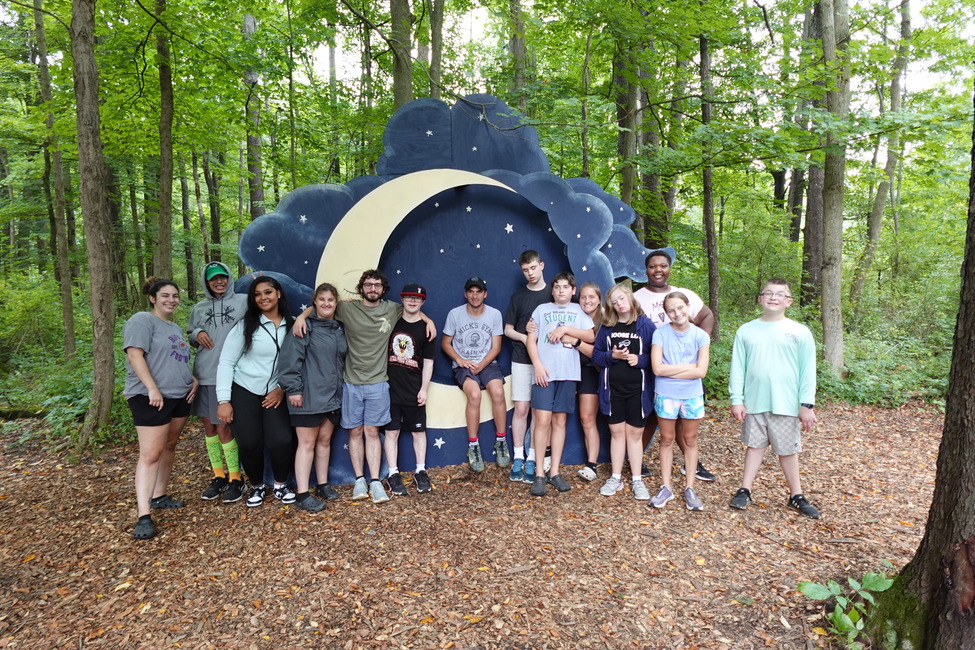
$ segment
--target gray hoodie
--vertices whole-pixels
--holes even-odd
[[[243,318],[247,305],[247,295],[237,295],[234,291],[234,279],[229,267],[221,262],[210,262],[202,269],[201,278],[204,294],[208,297],[193,306],[187,329],[189,342],[197,351],[194,367],[194,374],[202,385],[215,385],[217,368],[221,350],[227,335],[236,323]],[[228,288],[222,297],[216,298],[210,290],[205,278],[207,270],[214,266],[219,266],[228,276]],[[213,342],[213,348],[208,350],[200,346],[197,339],[200,332],[206,332]]]

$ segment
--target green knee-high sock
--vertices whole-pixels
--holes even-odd
[[[222,443],[222,447],[226,461],[228,471],[232,480],[240,480],[240,469],[238,451],[238,444],[234,438],[229,443]]]
[[[205,436],[206,449],[211,466],[216,477],[225,477],[222,452],[221,451],[221,443],[219,437],[215,436]]]

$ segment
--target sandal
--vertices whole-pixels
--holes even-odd
[[[167,510],[170,509],[177,509],[185,507],[185,502],[178,500],[167,494],[158,497],[152,498],[150,504],[151,509]]]
[[[146,516],[144,517],[140,517],[135,526],[132,534],[133,538],[141,540],[149,539],[155,536],[156,532],[156,528],[150,516]]]

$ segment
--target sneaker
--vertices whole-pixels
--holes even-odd
[[[547,479],[543,476],[535,476],[532,485],[530,492],[532,496],[545,496],[547,492]]]
[[[743,487],[738,489],[729,504],[729,507],[740,510],[745,510],[752,501],[750,490]],[[790,500],[790,506],[791,504],[791,498]]]
[[[145,540],[154,537],[156,533],[156,528],[154,523],[150,517],[140,517],[136,523],[132,534],[133,538],[140,540]]]
[[[264,505],[264,500],[266,493],[266,486],[261,485],[259,486],[252,486],[249,494],[245,502],[247,507],[256,507]]]
[[[577,475],[583,479],[590,482],[594,481],[597,477],[596,471],[587,466],[583,466],[579,471],[578,469]]]
[[[654,507],[659,509],[664,507],[668,502],[674,498],[674,495],[670,489],[666,486],[661,486],[661,487],[657,494],[650,500],[650,504]]]
[[[230,481],[228,486],[222,497],[222,502],[225,504],[233,503],[242,500],[244,489],[244,481],[237,479]]]
[[[178,500],[167,494],[150,499],[150,505],[151,509],[167,510],[172,509],[177,509],[185,507],[185,502]]]
[[[377,504],[389,501],[390,498],[387,494],[380,481],[376,480],[370,482],[369,490],[373,503]]]
[[[531,460],[525,461],[524,470],[524,474],[522,478],[522,482],[530,484],[533,483],[534,478],[536,470],[536,462]]]
[[[788,503],[788,507],[795,509],[805,516],[814,519],[820,519],[820,512],[813,506],[808,501],[801,493],[790,497]]]
[[[693,511],[700,511],[704,510],[702,502],[692,487],[687,487],[684,492],[684,497],[686,508]]]
[[[480,472],[484,470],[484,463],[481,449],[479,444],[468,445],[467,458],[471,469],[476,472]]]
[[[391,493],[396,496],[407,496],[408,492],[399,473],[398,472],[388,476],[387,480]]]
[[[320,512],[326,509],[327,506],[325,501],[320,500],[313,496],[310,495],[301,501],[297,501],[296,506],[300,509],[310,512]]]
[[[229,483],[225,477],[214,477],[211,481],[207,489],[203,493],[201,498],[208,501],[216,499],[228,489]]]
[[[431,492],[432,488],[431,482],[427,473],[424,469],[415,473],[413,479],[418,493],[427,493]]]
[[[494,445],[495,461],[498,467],[504,468],[511,464],[511,460],[505,438],[496,438]]]
[[[369,498],[369,489],[367,481],[364,477],[356,478],[353,489],[352,500],[361,500]]]
[[[509,480],[513,482],[522,482],[525,475],[525,461],[517,458],[513,460],[509,474]]]
[[[329,501],[339,500],[341,494],[331,486],[327,484],[320,484],[316,487],[316,491],[319,498]]]
[[[624,485],[621,478],[617,478],[610,476],[600,489],[600,494],[604,496],[612,496],[624,489]]]
[[[652,473],[649,467],[644,463],[641,466],[641,474],[642,478],[646,478],[651,477]]]
[[[295,493],[286,484],[281,486],[275,486],[273,489],[273,496],[285,505],[289,505],[295,503],[296,497]]]
[[[567,492],[571,490],[571,488],[567,481],[559,474],[548,479],[548,482],[552,484],[558,492]]]
[[[698,462],[695,474],[697,480],[708,482],[712,482],[716,481],[716,476],[705,468],[700,462]],[[680,467],[679,470],[682,475],[686,475],[686,471],[684,467]]]
[[[550,447],[546,449],[546,453],[543,462],[543,469],[546,476],[550,470],[551,466],[551,449]]]
[[[648,489],[643,481],[644,480],[633,480],[631,486],[635,500],[650,500],[650,495]]]

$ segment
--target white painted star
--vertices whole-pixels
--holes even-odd
[[[345,450],[348,450],[349,447],[347,443],[342,445]]]
[[[587,266],[582,266],[581,270],[584,272],[588,271],[587,270]]]
[[[308,260],[305,260],[304,263],[306,265],[308,264]]]
[[[624,209],[622,206],[618,209],[622,212],[624,211]]]
[[[506,224],[505,229],[506,233],[511,234],[513,233],[513,225],[511,224]]]
[[[396,273],[397,275],[401,274],[401,270],[397,269]]]
[[[307,219],[306,215],[303,214],[299,216],[299,220],[302,224],[306,223],[308,219]]]
[[[581,234],[577,233],[577,238],[581,238]]]
[[[608,244],[608,248],[612,248],[612,244]]]
[[[306,304],[302,304],[300,308],[303,311],[308,308],[308,305]]]
[[[264,252],[265,250],[265,246],[263,245],[261,245],[257,247],[258,252]]]
[[[587,207],[586,210],[587,213],[591,212],[591,207]]]
[[[548,229],[549,232],[552,232],[553,229],[550,226]]]
[[[476,246],[477,249],[480,249],[481,247],[480,243],[479,245],[478,243]]]
[[[480,113],[478,117],[479,121],[482,121],[486,119],[484,113]]]
[[[435,202],[434,207],[439,208],[440,206],[439,202]]]
[[[439,449],[445,444],[445,442],[443,438],[437,438],[433,444]]]
[[[442,247],[439,251],[442,255],[445,252],[444,249],[443,250]]]
[[[466,206],[466,212],[468,212],[468,213],[472,212],[472,207],[470,206]]]
[[[429,137],[433,135],[433,131],[431,130],[427,130],[426,133],[427,136]]]
[[[475,146],[472,147],[472,152],[474,152],[478,151],[477,147]]]

